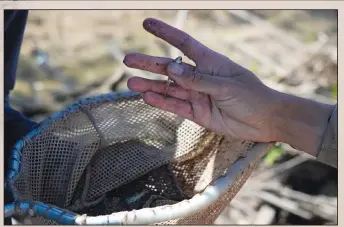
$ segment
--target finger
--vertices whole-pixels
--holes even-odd
[[[204,123],[206,119],[210,119],[210,112],[205,110],[209,109],[210,101],[208,96],[198,92],[193,92],[189,90],[186,90],[175,84],[172,84],[168,87],[167,83],[163,81],[150,80],[138,77],[134,78],[130,78],[128,82],[128,87],[132,90],[145,93],[150,91],[161,94],[165,95],[166,93],[170,96],[190,103],[194,112],[194,117]]]
[[[129,67],[132,68],[148,71],[154,73],[163,75],[167,75],[167,68],[170,63],[174,60],[170,58],[158,57],[153,56],[137,53],[131,53],[126,55],[123,61],[124,64]],[[186,63],[182,63],[182,67],[189,68],[193,69],[195,67],[191,65]]]
[[[144,29],[151,33],[157,37],[164,40],[184,53],[185,55],[196,63],[199,62],[208,56],[212,51],[201,43],[193,38],[188,34],[159,20],[151,18],[144,19],[143,25]]]
[[[128,80],[128,88],[134,91],[144,93],[150,91],[157,92],[155,93],[165,94],[165,92],[167,92],[166,94],[175,98],[182,99],[180,100],[190,101],[190,91],[185,89],[181,87],[176,84],[172,84],[168,85],[167,81],[151,80],[144,78],[137,77],[133,77]]]
[[[212,76],[208,74],[199,73],[196,68],[192,69],[186,69],[180,65],[176,63],[170,63],[167,69],[168,75],[180,86],[185,89],[194,91],[201,92],[211,95],[217,96],[222,92],[222,88],[226,87],[226,78],[222,77]]]
[[[194,120],[193,114],[193,110],[191,104],[185,101],[171,97],[164,97],[164,96],[154,92],[148,92],[144,93],[143,98],[146,103],[156,107],[167,111],[178,115],[179,116],[190,120]]]

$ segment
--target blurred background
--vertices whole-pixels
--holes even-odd
[[[22,48],[16,85],[11,98],[14,107],[35,121],[40,121],[82,97],[117,91],[128,90],[126,82],[129,77],[139,76],[166,80],[161,76],[127,68],[122,63],[125,54],[129,52],[139,52],[156,56],[178,57],[179,51],[148,33],[142,27],[142,22],[147,17],[154,17],[160,19],[185,31],[212,49],[221,53],[254,72],[263,82],[274,89],[330,104],[337,103],[337,10],[145,10],[91,10],[87,11],[63,10],[30,10]],[[337,170],[322,164],[284,144],[276,144],[275,148],[263,158],[261,164],[215,223],[219,224],[337,224]]]

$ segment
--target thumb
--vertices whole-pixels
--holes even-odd
[[[198,72],[195,67],[187,67],[188,65],[172,62],[168,65],[167,70],[167,75],[177,83],[177,84],[185,89],[191,90],[204,93],[211,95],[217,95],[221,86],[220,79],[211,75]]]

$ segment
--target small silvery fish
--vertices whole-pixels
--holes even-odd
[[[165,98],[167,96],[167,92],[169,87],[171,83],[175,83],[174,82],[172,79],[168,78],[168,82],[167,80],[168,84],[165,92]],[[178,57],[172,61],[176,62],[174,63],[182,64],[182,57],[180,56]]]

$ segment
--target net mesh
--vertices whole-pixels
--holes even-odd
[[[94,216],[108,214],[115,212],[137,210],[142,208],[153,207],[176,203],[190,198],[197,193],[201,192],[210,184],[224,173],[239,157],[243,155],[254,145],[250,142],[237,140],[208,131],[202,127],[188,120],[183,119],[173,114],[145,104],[140,94],[134,94],[123,96],[118,96],[111,94],[83,100],[74,104],[54,118],[50,119],[50,123],[33,138],[28,141],[22,151],[21,170],[14,182],[14,190],[20,200],[33,200],[55,205],[62,208],[81,214],[86,214]],[[159,224],[212,224],[228,202],[245,181],[252,170],[253,165],[239,178],[237,183],[218,200],[208,208],[196,214],[176,220],[172,220]],[[56,224],[51,221],[32,217],[33,224]]]

